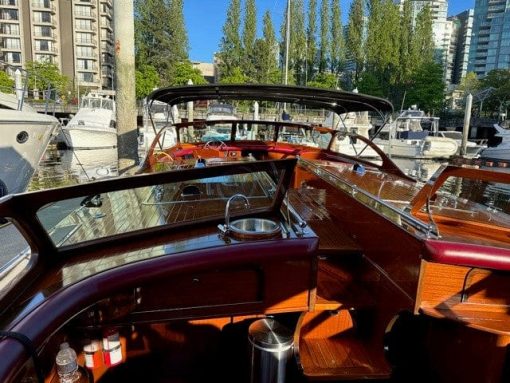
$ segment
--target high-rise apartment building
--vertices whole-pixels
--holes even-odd
[[[446,82],[449,83],[450,79],[448,67],[448,60],[450,60],[449,52],[451,43],[450,38],[453,26],[450,21],[447,20],[448,4],[447,0],[395,0],[395,3],[400,5],[401,11],[406,1],[410,1],[412,6],[412,10],[413,24],[415,24],[417,16],[427,4],[430,8],[432,17],[432,23],[435,51],[435,60],[444,65],[444,73]]]
[[[476,0],[474,12],[473,30],[469,60],[468,71],[474,71],[478,76],[482,77],[494,69],[505,69],[510,68],[510,1],[506,0]]]
[[[468,70],[469,54],[472,36],[474,9],[469,9],[455,16],[450,17],[448,20],[452,22],[453,27],[452,32],[451,44],[452,48],[451,52],[453,59],[451,65],[451,83],[455,84],[459,84],[461,79],[467,74]]]
[[[64,75],[68,76],[75,85],[97,89],[113,89],[114,70],[113,0],[0,0],[0,59],[14,67],[24,68],[28,61],[49,62],[56,64]]]

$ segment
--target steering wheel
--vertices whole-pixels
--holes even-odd
[[[203,147],[205,149],[213,149],[224,150],[227,148],[227,144],[221,140],[212,140],[207,142],[206,142]],[[213,145],[214,143],[218,144],[220,145]]]

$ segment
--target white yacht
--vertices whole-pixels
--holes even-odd
[[[488,147],[481,152],[481,157],[484,158],[503,160],[510,161],[510,129],[506,129],[497,124],[493,124],[494,128],[497,132],[494,136],[501,138],[501,142],[497,145],[492,147]]]
[[[25,191],[56,129],[59,125],[58,119],[53,116],[38,113],[26,103],[19,102],[15,95],[0,93],[0,179],[0,196],[7,194],[20,193]]]
[[[157,149],[162,150],[174,146],[177,141],[176,132],[172,125],[176,123],[180,122],[179,113],[176,106],[172,111],[166,103],[154,101],[150,105],[144,102],[143,113],[143,127],[139,130],[138,139],[138,151],[140,158],[144,158],[149,149],[153,143],[157,134],[161,131],[158,140],[155,144]]]
[[[479,157],[481,153],[487,146],[486,144],[482,143],[473,142],[468,140],[466,143],[466,148],[464,156],[468,158],[475,158]],[[456,154],[461,155],[461,150],[463,133],[458,131],[452,130],[446,130],[444,131],[438,131],[436,136],[449,138],[454,139],[457,143],[459,148]]]
[[[358,156],[362,158],[379,158],[379,154],[371,147],[364,142],[356,139],[353,135],[355,134],[369,139],[369,133],[373,126],[370,122],[368,112],[351,112],[337,117],[333,116],[329,116],[325,121],[326,125],[332,125],[334,129],[345,132],[345,134],[339,135],[336,138],[333,143],[334,147],[332,149],[337,152],[352,156]]]
[[[413,158],[448,158],[456,154],[459,148],[459,144],[456,140],[446,137],[438,136],[439,117],[427,117],[423,111],[414,109],[404,111],[394,122],[388,124],[373,141],[377,145],[382,146],[384,151],[390,156]]]
[[[114,97],[115,93],[112,91],[98,91],[92,92],[82,98],[80,107],[77,113],[62,130],[63,136],[61,140],[68,148],[79,149],[115,148],[117,145],[116,110]]]

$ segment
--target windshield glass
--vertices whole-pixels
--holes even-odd
[[[241,193],[248,198],[251,212],[269,210],[274,203],[277,187],[285,171],[274,168],[266,171],[247,172],[244,168],[242,174],[221,175],[207,176],[176,182],[169,182],[156,185],[108,192],[55,201],[46,205],[37,212],[37,217],[55,245],[60,247],[112,236],[119,234],[166,225],[177,226],[194,222],[203,222],[209,220],[223,220],[226,203],[233,195]],[[211,165],[215,169],[219,169],[219,165]]]

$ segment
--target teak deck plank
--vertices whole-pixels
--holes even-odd
[[[346,309],[339,312],[332,312],[324,311],[304,314],[298,326],[299,359],[304,375],[311,379],[330,380],[375,379],[388,378],[390,374],[390,368],[384,359],[381,348],[375,347],[358,336],[354,323],[350,314]]]
[[[294,208],[308,224],[320,238],[319,247],[319,253],[325,255],[360,253],[360,248],[341,228],[330,213],[330,207],[331,201],[327,195],[326,190],[300,188],[302,189],[293,189],[289,190],[289,198],[291,203]]]

